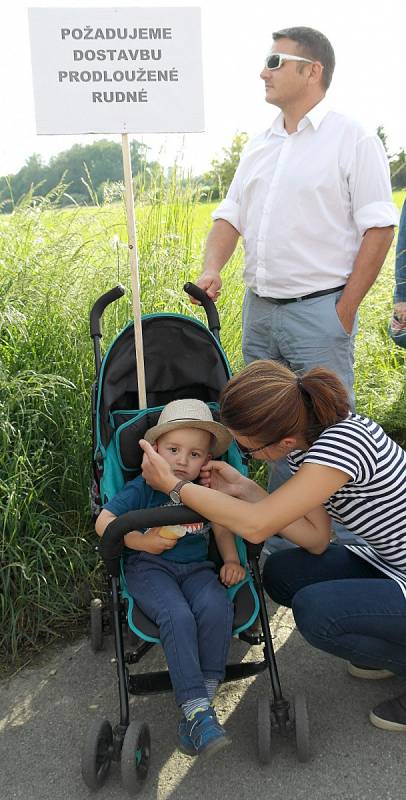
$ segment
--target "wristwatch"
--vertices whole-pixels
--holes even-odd
[[[169,493],[169,496],[173,503],[177,505],[181,504],[182,502],[180,495],[180,491],[182,487],[186,484],[187,484],[192,482],[188,480],[180,480]]]

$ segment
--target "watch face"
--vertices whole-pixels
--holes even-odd
[[[169,496],[173,503],[178,504],[182,503],[181,502],[180,496],[178,492],[174,490],[171,490],[170,494],[169,492]]]

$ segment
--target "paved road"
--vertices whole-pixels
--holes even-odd
[[[311,718],[313,755],[310,762],[302,765],[296,760],[294,741],[275,738],[271,765],[260,767],[256,758],[256,698],[270,689],[267,674],[221,687],[217,703],[218,714],[234,739],[231,747],[209,760],[190,759],[176,751],[175,734],[177,712],[170,694],[132,699],[132,714],[148,722],[152,736],[152,757],[149,777],[141,796],[142,800],[186,800],[202,798],[229,800],[375,800],[404,800],[406,735],[381,732],[368,723],[368,711],[375,703],[400,690],[401,684],[396,678],[384,681],[360,681],[347,675],[343,662],[309,648],[294,628],[290,612],[279,608],[271,619],[283,691],[289,696],[302,688],[306,689]],[[115,668],[109,660],[113,654],[109,640],[104,651],[94,656],[85,638],[73,644],[62,644],[47,651],[41,661],[0,684],[0,714],[1,750],[0,799],[5,800],[123,800],[128,796],[122,787],[118,767],[113,765],[109,778],[96,795],[85,787],[80,776],[80,756],[82,739],[93,716],[107,717],[114,725],[118,720]],[[162,668],[163,658],[156,646],[142,661],[141,670],[149,671]],[[231,654],[234,659],[258,657],[258,650],[235,640]]]

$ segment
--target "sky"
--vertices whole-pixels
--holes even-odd
[[[183,0],[152,2],[146,0],[138,6],[151,7],[199,6],[202,12],[202,43],[205,132],[190,134],[134,134],[130,135],[148,146],[148,160],[157,159],[166,167],[176,162],[197,175],[207,169],[214,158],[222,157],[223,148],[229,147],[235,134],[244,131],[251,136],[269,127],[279,110],[264,101],[263,81],[258,77],[272,43],[272,31],[295,25],[304,25],[319,29],[329,38],[335,50],[337,66],[327,98],[333,107],[358,119],[370,130],[382,124],[387,135],[389,153],[393,154],[406,145],[406,78],[405,57],[406,3],[402,0],[315,0],[310,4],[295,0],[273,3],[269,0],[251,0],[239,3],[235,0]],[[107,138],[120,142],[120,135],[36,135],[27,11],[28,7],[87,8],[111,8],[112,4],[103,0],[32,2],[14,0],[2,5],[0,12],[0,83],[2,95],[0,134],[0,175],[17,173],[32,153],[38,153],[45,163],[54,155],[76,144],[87,144],[99,138]],[[120,0],[118,7],[137,7],[137,3]]]

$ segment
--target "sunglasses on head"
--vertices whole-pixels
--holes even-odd
[[[242,455],[246,458],[251,458],[254,454],[264,450],[269,447],[275,444],[274,439],[273,441],[255,448],[247,448],[241,444],[236,440],[237,445]]]
[[[300,62],[315,63],[312,60],[305,58],[293,55],[281,53],[272,53],[265,59],[265,67],[270,70],[274,70],[278,69],[282,66],[285,61],[293,61]]]

